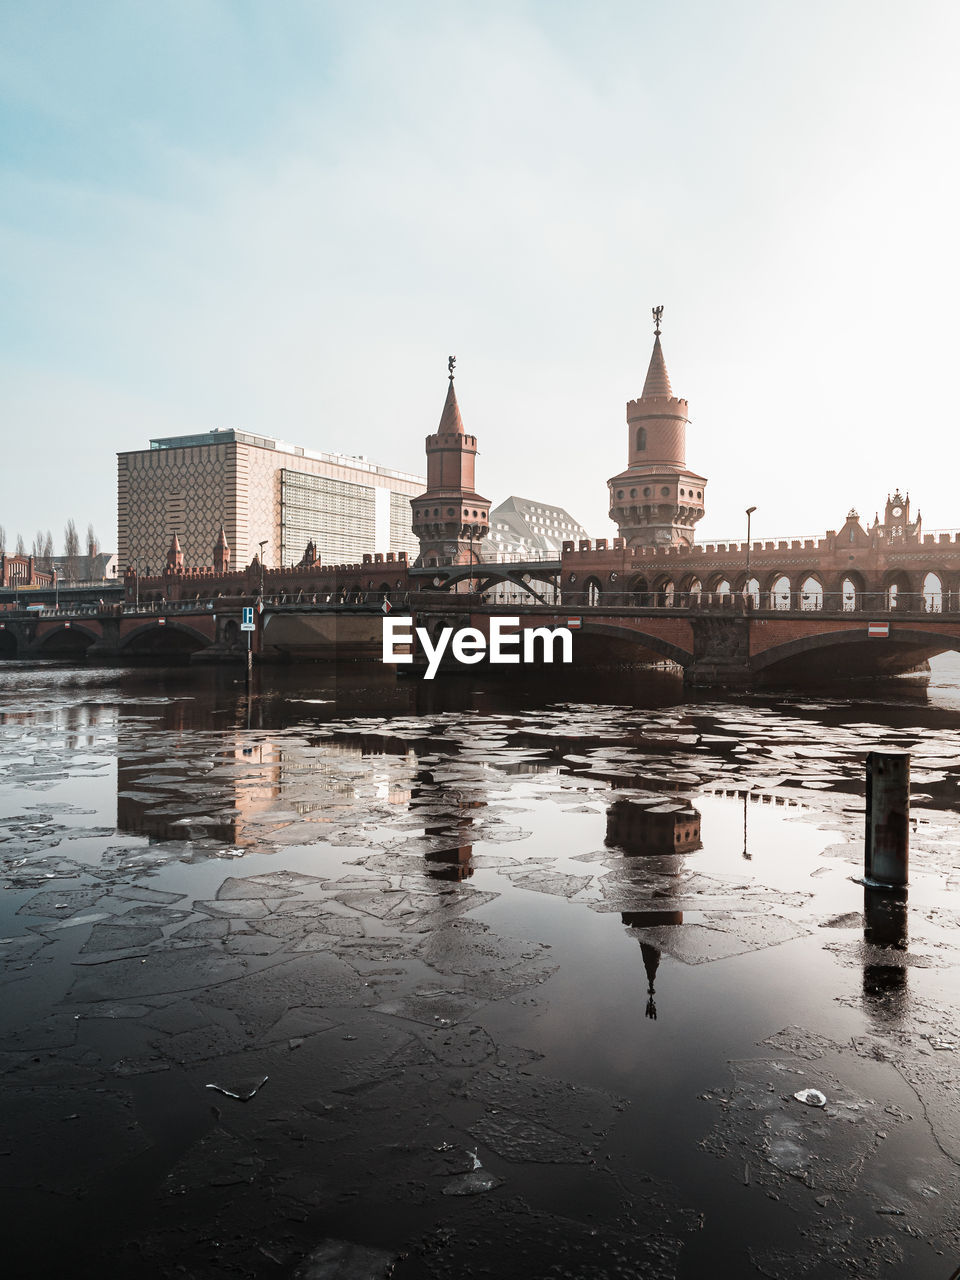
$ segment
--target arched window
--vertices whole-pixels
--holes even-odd
[[[943,584],[938,574],[929,571],[924,577],[922,587],[924,611],[930,613],[941,613],[943,606]]]
[[[759,607],[760,599],[760,586],[759,581],[752,576],[745,584],[744,592],[746,597],[751,601],[753,607]]]
[[[636,452],[645,451],[647,443],[647,432],[645,427],[639,426],[636,431]]]
[[[601,584],[595,577],[591,577],[587,581],[585,585],[588,606],[596,606],[599,602],[601,590]]]
[[[771,599],[772,607],[776,610],[789,610],[791,602],[791,591],[790,580],[785,575],[781,575],[773,584],[771,591]]]
[[[823,609],[823,588],[820,582],[812,576],[808,576],[801,584],[801,610],[806,611],[818,611]]]
[[[844,578],[841,585],[842,603],[842,607],[843,611],[856,611],[857,607],[857,590],[856,585],[850,578]]]

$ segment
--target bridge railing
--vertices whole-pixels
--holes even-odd
[[[769,592],[739,593],[655,591],[559,591],[547,589],[541,601],[523,591],[486,595],[462,592],[422,591],[290,592],[265,595],[264,606],[276,608],[357,608],[382,609],[386,602],[393,609],[451,605],[485,607],[540,607],[565,611],[630,609],[648,611],[663,610],[751,615],[795,612],[882,616],[955,616],[960,614],[960,591],[916,593],[894,592]],[[19,615],[34,618],[119,617],[209,613],[221,610],[237,611],[243,599],[223,600],[148,601],[20,608]]]

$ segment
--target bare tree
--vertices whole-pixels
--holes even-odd
[[[48,529],[45,535],[43,547],[43,566],[46,571],[51,571],[53,567],[54,547],[54,542],[52,532]]]
[[[4,526],[0,524],[0,554],[5,554],[6,548],[6,532]]]
[[[18,556],[26,556],[26,550],[24,540],[22,534],[18,533],[17,535],[16,548],[15,554]]]
[[[99,553],[99,542],[92,523],[89,523],[87,530],[87,554],[91,559]]]
[[[42,562],[44,543],[44,534],[42,530],[38,530],[34,537],[30,553],[33,557],[38,568],[39,568]]]
[[[78,557],[80,554],[80,539],[74,519],[71,517],[67,522],[64,533],[64,553],[66,557]]]

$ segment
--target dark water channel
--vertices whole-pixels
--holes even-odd
[[[307,667],[259,674],[250,700],[232,671],[120,671],[7,663],[0,666],[1,1178],[8,1222],[5,1275],[87,1277],[538,1278],[877,1277],[948,1280],[960,1262],[960,868],[960,660],[949,658],[926,680],[780,695],[689,696],[665,673],[608,674],[581,688],[441,680],[431,684]],[[883,749],[912,753],[913,821],[909,902],[869,894],[861,887],[864,756]],[[795,1099],[806,1088],[822,1092],[824,1107]]]

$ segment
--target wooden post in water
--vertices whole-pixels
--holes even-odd
[[[865,879],[873,884],[894,887],[905,887],[908,883],[909,831],[909,794],[910,754],[872,752],[867,755],[866,764]]]

